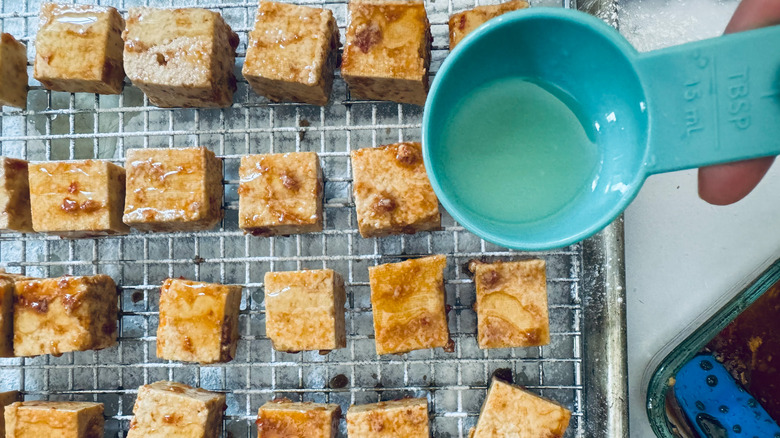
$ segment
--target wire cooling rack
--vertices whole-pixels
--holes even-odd
[[[16,359],[0,359],[0,390],[21,389],[26,399],[66,399],[104,402],[107,436],[122,437],[127,431],[138,386],[166,378],[226,393],[225,437],[256,437],[254,422],[259,405],[273,398],[338,403],[345,412],[350,405],[404,397],[428,397],[434,437],[465,437],[475,424],[492,373],[511,371],[516,382],[574,411],[566,437],[603,436],[607,424],[621,418],[621,376],[613,383],[608,363],[622,363],[620,311],[609,311],[613,287],[603,273],[615,271],[601,249],[590,250],[588,241],[559,251],[533,254],[547,261],[552,344],[541,348],[480,350],[476,344],[475,288],[462,267],[472,258],[509,259],[529,256],[489,244],[466,231],[444,212],[441,231],[366,240],[358,235],[352,195],[349,150],[420,138],[421,107],[353,99],[340,77],[335,82],[331,105],[323,108],[294,104],[274,104],[252,93],[239,73],[256,9],[256,2],[172,1],[98,1],[124,12],[136,3],[157,6],[196,6],[219,10],[240,37],[236,70],[239,84],[232,107],[224,109],[163,109],[152,106],[140,91],[127,83],[121,96],[104,96],[44,91],[31,76],[27,111],[4,108],[0,120],[1,154],[33,161],[98,158],[123,164],[127,148],[207,146],[224,159],[225,191],[225,218],[217,230],[194,233],[137,233],[119,237],[72,240],[34,234],[0,234],[0,263],[10,271],[35,276],[110,274],[121,287],[119,345],[105,350]],[[456,346],[453,354],[437,349],[384,357],[375,355],[367,267],[434,253],[447,255],[446,286],[450,330]],[[237,190],[239,161],[242,154],[313,150],[321,156],[325,180],[325,229],[322,233],[268,238],[245,235],[237,228]],[[154,354],[160,284],[166,277],[182,277],[205,281],[244,285],[240,316],[240,338],[236,358],[228,364],[203,366],[158,360]],[[264,329],[263,276],[265,272],[308,268],[331,268],[343,274],[347,287],[347,347],[324,356],[316,352],[289,354],[274,351]],[[28,59],[34,59],[34,40],[40,1],[0,0],[0,24],[28,46]],[[475,6],[472,0],[429,0],[426,5],[434,36],[432,72],[447,54],[447,18],[452,12]],[[343,35],[347,12],[346,2],[303,1],[333,9]],[[602,338],[620,344],[616,354],[602,344]],[[568,1],[553,0],[553,5],[571,7]]]

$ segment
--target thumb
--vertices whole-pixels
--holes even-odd
[[[698,177],[699,197],[712,204],[721,205],[731,204],[743,198],[754,189],[766,173],[774,161],[774,157],[766,157],[752,160],[705,167],[699,169]],[[772,25],[780,23],[780,0],[743,0],[738,6],[726,28],[725,33],[733,33]]]

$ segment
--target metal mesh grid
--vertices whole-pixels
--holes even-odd
[[[0,234],[0,261],[10,271],[45,277],[107,273],[121,286],[119,345],[105,350],[16,359],[0,359],[0,390],[21,389],[27,399],[68,399],[104,402],[107,436],[125,436],[138,386],[166,378],[227,393],[228,408],[225,414],[225,436],[255,436],[254,420],[258,406],[275,397],[340,404],[345,412],[350,405],[411,396],[429,398],[434,436],[465,437],[476,421],[490,375],[498,368],[510,368],[517,382],[572,409],[573,415],[567,437],[584,436],[581,337],[583,245],[535,255],[547,260],[552,344],[541,348],[486,350],[477,348],[473,284],[462,268],[472,258],[516,258],[525,256],[485,242],[468,232],[444,212],[441,231],[367,240],[358,235],[352,198],[349,150],[420,138],[421,107],[351,99],[343,81],[336,79],[331,105],[324,108],[293,104],[274,104],[254,94],[240,76],[234,106],[222,110],[164,109],[153,107],[138,89],[127,84],[121,96],[104,96],[50,92],[31,79],[27,111],[4,108],[0,120],[1,155],[37,160],[104,158],[122,165],[127,148],[206,145],[224,159],[225,189],[225,218],[218,230],[195,233],[133,233],[127,236],[69,240],[39,235]],[[450,330],[456,345],[454,354],[428,349],[399,356],[379,357],[375,355],[367,266],[435,253],[449,255],[445,276]],[[241,154],[313,150],[321,156],[325,180],[325,230],[320,234],[262,238],[244,235],[237,227],[238,167]],[[226,365],[202,366],[157,360],[155,353],[159,285],[165,278],[180,276],[198,280],[244,285],[240,317],[240,340],[236,358]],[[291,354],[275,352],[265,334],[262,280],[264,272],[307,268],[331,268],[343,274],[347,285],[347,348],[323,356],[314,351]],[[28,46],[28,59],[33,59],[39,0],[0,0],[0,24]],[[256,8],[256,2],[170,1],[150,2],[160,6],[198,6],[219,10],[240,37],[237,62],[239,71]],[[426,4],[434,36],[432,72],[447,54],[447,18],[451,12],[475,6],[473,0],[430,1]],[[346,2],[304,1],[333,9],[343,34],[346,23]],[[124,11],[140,1],[98,1]]]

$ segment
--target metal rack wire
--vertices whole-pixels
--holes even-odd
[[[0,359],[0,390],[21,389],[27,399],[68,399],[104,402],[107,436],[125,436],[138,386],[164,378],[228,393],[224,436],[256,436],[253,422],[259,405],[275,397],[340,404],[345,412],[349,405],[410,396],[429,398],[434,436],[465,437],[475,424],[490,376],[497,369],[510,368],[517,382],[568,407],[574,413],[567,437],[585,436],[583,366],[583,244],[536,255],[547,260],[552,343],[542,348],[487,350],[477,348],[473,284],[462,268],[472,258],[516,258],[526,256],[491,244],[471,235],[444,213],[442,231],[367,240],[358,235],[352,198],[349,150],[406,140],[419,140],[422,109],[415,106],[352,99],[342,80],[336,79],[331,105],[321,108],[295,104],[274,104],[254,94],[240,76],[234,106],[218,110],[164,109],[153,107],[138,89],[127,84],[121,96],[102,96],[44,91],[32,78],[27,111],[4,108],[0,122],[1,155],[37,160],[100,158],[123,164],[127,148],[206,145],[224,159],[226,217],[216,230],[196,233],[137,233],[121,237],[69,240],[40,235],[0,234],[0,263],[10,271],[45,277],[103,273],[111,275],[120,286],[120,345],[104,350],[32,358]],[[375,354],[367,266],[433,253],[447,254],[446,288],[450,327],[456,346],[454,354],[428,349],[399,356],[379,357]],[[325,178],[325,231],[316,234],[263,238],[245,235],[237,227],[238,163],[242,154],[313,150],[321,156]],[[158,360],[154,354],[159,286],[166,277],[179,277],[244,285],[240,319],[240,342],[235,360],[223,365],[203,366]],[[264,329],[262,277],[266,271],[328,267],[343,274],[347,285],[347,347],[324,356],[314,352],[290,354],[273,351]],[[39,1],[0,0],[0,24],[28,45],[28,58],[33,59]],[[150,2],[155,6],[196,6],[219,10],[241,38],[237,63],[239,70],[256,8],[256,2],[170,1]],[[427,2],[434,38],[433,71],[447,54],[447,18],[451,12],[474,6],[472,0]],[[332,8],[343,33],[346,22],[346,2],[301,1]],[[132,0],[99,1],[125,12]]]

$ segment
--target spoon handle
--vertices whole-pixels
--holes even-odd
[[[659,173],[720,163],[780,154],[780,25],[686,44],[641,54],[637,58],[637,72],[645,90],[646,108],[649,118],[649,147],[645,165],[649,173]]]

